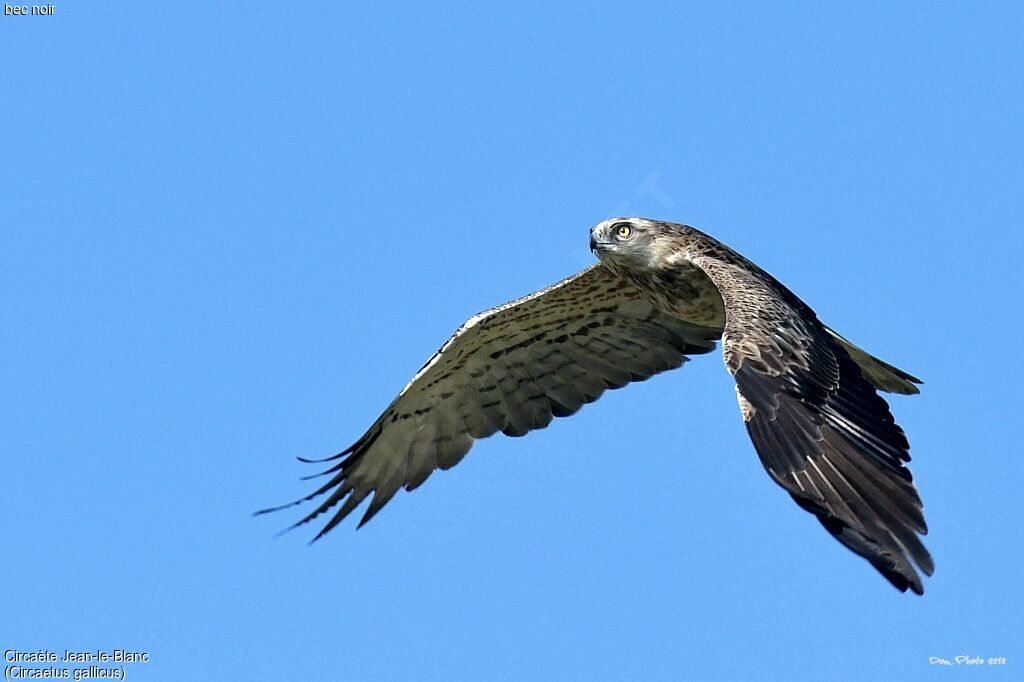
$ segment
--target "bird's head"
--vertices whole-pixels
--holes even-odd
[[[592,228],[590,234],[590,247],[604,265],[617,274],[625,275],[631,272],[646,272],[672,266],[671,260],[678,257],[678,249],[674,247],[676,232],[681,226],[643,218],[628,218],[618,217],[601,222]]]

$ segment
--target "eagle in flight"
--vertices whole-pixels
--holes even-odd
[[[919,496],[905,462],[910,461],[908,440],[876,390],[915,395],[920,380],[862,351],[820,321],[812,309],[775,278],[724,244],[690,226],[640,218],[615,218],[598,224],[590,231],[590,246],[601,262],[548,288],[470,317],[427,362],[362,436],[341,453],[313,462],[330,462],[327,481],[306,497],[263,513],[326,496],[296,527],[340,506],[315,538],[325,535],[373,493],[359,526],[370,520],[402,488],[413,491],[436,470],[454,467],[478,440],[499,432],[516,437],[547,426],[554,417],[567,417],[603,393],[681,366],[692,355],[709,353],[721,338],[726,367],[732,375],[744,424],[768,475],[845,546],[867,560],[900,591],[924,592],[917,569],[930,576],[935,565],[919,536],[927,533]]]

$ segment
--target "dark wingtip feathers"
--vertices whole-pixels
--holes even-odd
[[[333,455],[322,458],[306,458],[299,456],[296,457],[297,460],[304,463],[322,463],[335,460],[349,454],[354,450],[354,446]]]
[[[321,538],[349,514],[366,497],[367,493],[358,493],[347,480],[351,467],[358,459],[355,445],[337,454],[321,459],[309,459],[298,457],[298,460],[307,463],[314,463],[331,461],[347,455],[345,459],[317,474],[301,477],[300,480],[308,480],[334,474],[329,481],[311,493],[288,503],[258,510],[252,514],[254,517],[291,508],[312,500],[336,488],[333,494],[310,513],[298,521],[275,534],[277,537],[308,523],[344,500],[342,507],[309,543],[311,544]],[[369,519],[364,517],[363,523]]]

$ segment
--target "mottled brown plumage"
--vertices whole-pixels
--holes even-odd
[[[516,437],[546,426],[554,416],[568,416],[609,390],[682,365],[689,355],[708,353],[721,337],[726,365],[734,377],[744,423],[768,474],[845,546],[869,560],[897,589],[924,592],[914,565],[929,576],[934,566],[918,535],[926,533],[921,503],[905,463],[909,458],[907,439],[875,389],[908,394],[917,392],[917,379],[867,354],[822,324],[812,310],[772,276],[716,240],[688,226],[636,218],[620,218],[603,222],[591,230],[591,246],[602,262],[549,288],[471,317],[429,361],[358,441],[333,457],[326,483],[294,505],[326,494],[323,501],[295,525],[301,525],[341,504],[317,537],[323,536],[373,493],[360,525],[369,520],[402,487],[412,491],[436,469],[447,469],[461,460],[475,441],[499,431]]]

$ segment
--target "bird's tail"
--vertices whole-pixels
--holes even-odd
[[[902,394],[918,394],[921,390],[914,384],[923,384],[921,380],[871,355],[850,342],[831,329],[825,328],[836,342],[847,352],[860,368],[863,375],[876,388],[886,392]]]

